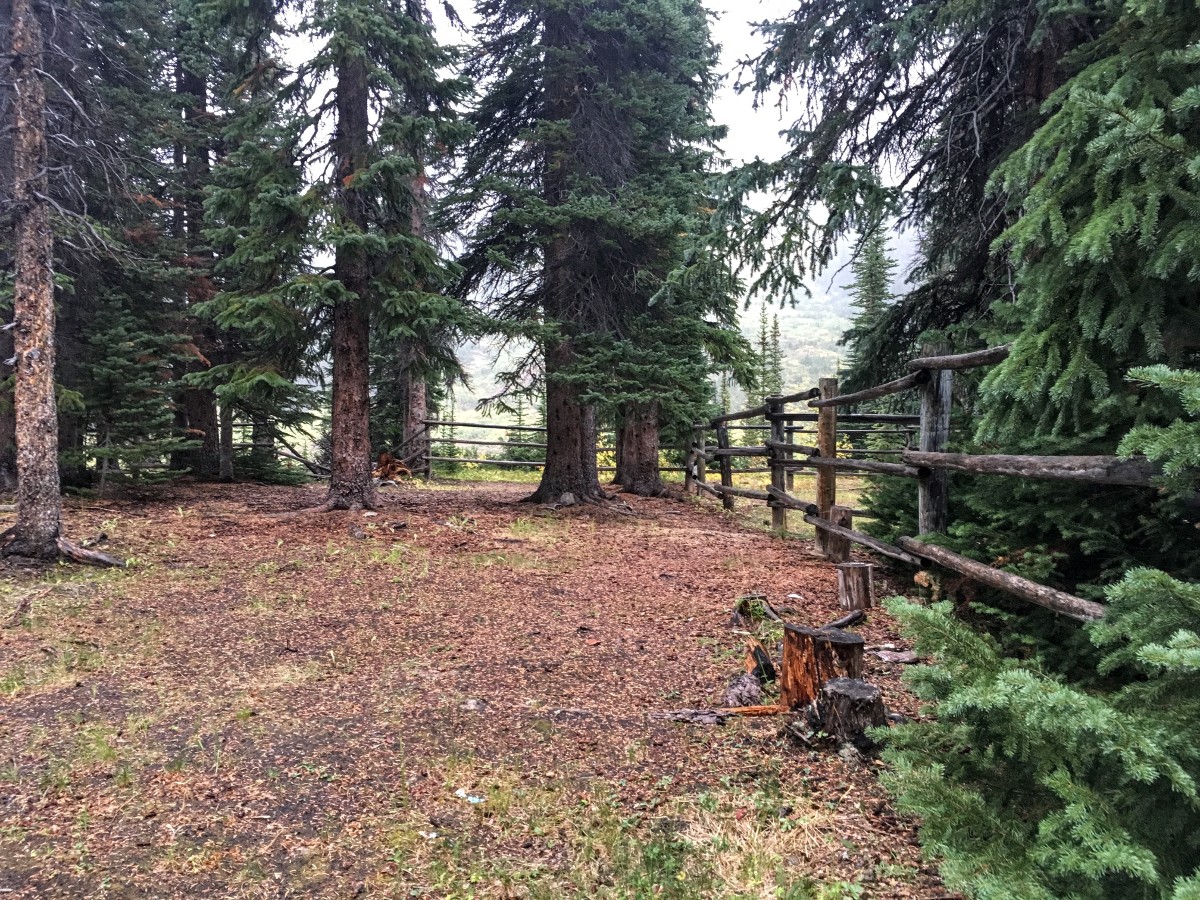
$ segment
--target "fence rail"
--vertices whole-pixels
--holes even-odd
[[[947,472],[1086,482],[1101,485],[1151,487],[1158,468],[1147,459],[1106,456],[1033,456],[948,453],[954,372],[1000,363],[1009,355],[1008,345],[960,354],[935,353],[908,361],[909,375],[848,394],[839,394],[837,378],[822,378],[817,388],[783,397],[770,397],[753,409],[730,412],[695,425],[685,465],[685,487],[720,499],[728,510],[738,498],[768,503],[775,528],[786,529],[788,510],[799,512],[817,531],[817,549],[832,562],[846,562],[850,542],[911,565],[933,563],[1056,612],[1083,621],[1103,618],[1105,606],[1009,573],[911,537],[899,538],[897,547],[852,528],[854,512],[837,504],[837,472],[861,472],[917,480],[919,527],[921,534],[944,532],[949,524]],[[902,462],[844,458],[846,453],[868,453],[872,450],[838,450],[838,439],[854,434],[906,435],[905,448],[873,451],[880,455],[899,455]],[[889,413],[838,413],[839,408],[915,390],[919,392],[919,416]],[[765,458],[772,483],[765,492],[734,486],[731,458]],[[789,477],[798,469],[815,469],[817,503],[810,503],[789,493]],[[762,445],[733,448],[728,432],[735,430],[769,433]],[[839,423],[892,426],[888,429],[857,428],[838,430]],[[794,442],[797,434],[816,434],[816,447]],[[917,426],[918,448],[907,447],[908,426]],[[707,481],[709,463],[719,466],[720,483]],[[788,410],[787,405],[802,402],[814,412]],[[756,418],[766,419],[766,424],[728,424]],[[816,429],[795,427],[797,422],[816,422]],[[715,433],[715,442],[708,442],[708,433]]]

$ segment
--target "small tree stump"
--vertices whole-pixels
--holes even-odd
[[[814,629],[791,625],[786,625],[784,633],[784,644],[782,670],[779,681],[782,706],[790,709],[816,702],[823,683],[842,676],[857,678],[862,675],[865,643],[861,636],[836,629]]]
[[[874,566],[868,563],[854,562],[845,562],[837,565],[839,602],[842,608],[848,610],[856,610],[869,609],[875,605],[872,574]]]
[[[842,563],[849,559],[851,544],[848,538],[828,532],[823,532],[818,528],[819,533],[823,535],[822,547],[825,558],[835,563]],[[846,507],[835,505],[830,508],[828,520],[833,524],[849,529],[853,528],[853,517],[852,510]]]
[[[860,749],[867,749],[875,744],[865,733],[867,729],[887,724],[886,712],[879,689],[857,678],[834,678],[822,686],[818,702],[818,711],[824,732],[841,742],[850,742]]]

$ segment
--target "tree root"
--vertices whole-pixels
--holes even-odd
[[[270,517],[280,521],[289,521],[304,517],[313,516],[335,511],[345,511],[351,513],[360,512],[365,509],[374,510],[378,508],[378,504],[365,504],[359,501],[355,501],[345,505],[338,498],[329,498],[317,506],[306,507],[296,510],[274,514]]]
[[[74,543],[61,536],[55,541],[59,551],[65,558],[77,563],[92,565],[100,567],[109,567],[122,568],[126,567],[126,562],[114,556],[98,551],[85,548]]]

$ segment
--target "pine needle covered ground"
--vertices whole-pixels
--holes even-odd
[[[85,501],[67,510],[72,534],[109,536],[106,549],[134,560],[128,571],[0,569],[0,858],[0,887],[6,896],[437,897],[949,897],[916,852],[913,822],[895,815],[869,766],[792,744],[774,718],[739,720],[722,727],[671,725],[650,719],[655,710],[718,704],[728,676],[740,667],[740,639],[728,624],[733,597],[753,589],[795,606],[794,621],[817,625],[838,615],[834,572],[801,541],[780,541],[691,502],[643,499],[629,516],[589,509],[552,512],[515,502],[528,487],[491,484],[397,488],[375,516],[337,513],[286,521],[271,514],[314,503],[320,490],[248,486],[164,489],[145,502]],[[881,685],[890,708],[913,714],[914,702],[898,685],[898,667],[868,656],[868,678]],[[892,622],[880,610],[862,630],[869,643],[898,640]]]

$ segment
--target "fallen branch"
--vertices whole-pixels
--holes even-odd
[[[848,627],[858,623],[865,619],[866,615],[864,610],[859,609],[851,612],[827,624],[820,626],[820,630],[836,629],[840,629]]]

